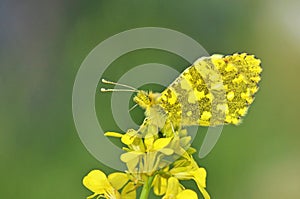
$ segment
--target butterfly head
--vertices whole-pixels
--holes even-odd
[[[141,90],[142,91],[138,91],[137,95],[133,98],[134,102],[135,102],[142,108],[147,110],[148,109],[153,106],[157,104],[157,100],[159,96],[159,93],[154,93],[150,91],[150,92],[145,91]]]

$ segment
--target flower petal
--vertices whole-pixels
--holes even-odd
[[[174,152],[174,150],[170,148],[164,148],[158,151],[166,155],[172,155]]]
[[[121,198],[124,199],[136,199],[136,188],[133,182],[129,182],[122,190],[121,194]]]
[[[153,145],[153,150],[159,150],[167,146],[170,142],[172,138],[160,138],[156,140]]]
[[[196,170],[192,172],[193,177],[194,175],[194,180],[195,180],[199,188],[200,187],[204,187],[205,189],[206,185],[206,170],[203,168],[200,168],[196,169]]]
[[[201,186],[200,191],[202,194],[204,198],[205,199],[210,199],[210,197],[209,193],[205,190],[206,189],[202,187]]]
[[[152,135],[146,135],[144,141],[146,148],[148,151],[152,149],[154,140],[154,136]]]
[[[129,162],[139,157],[139,156],[144,154],[143,152],[133,151],[125,153],[120,156],[121,161],[126,162],[124,163]]]
[[[120,138],[124,135],[123,134],[115,132],[108,132],[104,133],[105,136],[114,137]]]
[[[137,132],[133,129],[129,129],[121,138],[121,142],[127,145],[129,145],[133,143],[135,139],[136,137],[137,139]]]
[[[88,175],[83,178],[83,185],[89,189],[93,192],[98,194],[102,194],[104,193],[106,188],[110,186],[111,186],[108,181],[105,174],[102,171],[98,170],[92,170]]]
[[[192,191],[194,190],[187,189],[185,190],[184,190],[177,195],[176,198],[177,199],[198,199],[198,197],[196,193],[197,192]]]
[[[121,138],[121,142],[127,145],[129,145],[133,143],[135,137],[126,133],[127,134],[124,134]]]
[[[167,187],[167,179],[159,175],[156,175],[154,178],[153,182],[152,184],[154,193],[159,196],[165,194]]]
[[[87,197],[87,199],[91,199],[100,194],[96,193],[94,193],[94,194]]]
[[[168,180],[168,183],[166,193],[163,198],[164,199],[174,198],[174,195],[175,197],[178,193],[180,189],[180,188],[179,184],[180,186],[178,179],[174,177],[170,177]]]
[[[116,172],[117,173],[113,173],[108,176],[108,180],[114,188],[118,190],[122,188],[128,181],[129,179],[128,180],[128,175],[126,173]]]
[[[191,136],[187,136],[180,139],[180,145],[184,147],[190,144],[191,138]]]

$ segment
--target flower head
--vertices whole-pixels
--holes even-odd
[[[206,178],[207,174],[205,169],[198,166],[197,162],[190,156],[191,157],[187,160],[182,161],[177,165],[178,166],[173,168],[169,171],[171,175],[175,177],[180,180],[191,180],[191,179],[195,181],[198,187],[198,188],[204,197],[206,199],[210,199],[210,197],[207,191],[205,190],[206,186]]]
[[[99,170],[92,170],[90,173],[83,178],[83,182],[84,186],[90,190],[95,193],[94,194],[86,198],[89,199],[96,197],[96,196],[101,197],[108,199],[119,199],[123,198],[130,199],[134,199],[136,194],[135,191],[133,184],[128,182],[129,179],[127,174],[125,173],[118,172],[110,174],[108,177],[101,171]],[[121,195],[118,190],[122,188],[123,186],[124,187],[123,189]],[[128,184],[124,188],[126,183]]]

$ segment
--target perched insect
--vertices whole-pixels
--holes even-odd
[[[157,126],[162,130],[167,124],[173,128],[179,128],[185,126],[199,125],[202,126],[215,126],[225,124],[239,124],[243,116],[245,116],[250,105],[254,99],[254,95],[258,90],[258,84],[260,80],[260,76],[262,69],[260,65],[261,61],[253,56],[245,53],[239,54],[235,54],[226,56],[215,54],[209,57],[202,57],[195,61],[191,66],[186,69],[161,93],[155,93],[148,91],[138,90],[129,86],[112,82],[105,80],[101,80],[105,83],[120,85],[129,89],[120,89],[118,91],[130,91],[137,92],[134,101],[145,110],[145,115],[148,122]],[[118,89],[105,89],[103,87],[100,91],[117,91]]]

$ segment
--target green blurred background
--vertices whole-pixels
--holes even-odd
[[[127,29],[150,26],[170,28],[184,33],[198,41],[211,54],[215,53],[230,54],[237,52],[246,52],[254,54],[262,60],[263,72],[260,91],[243,124],[238,127],[226,126],[217,145],[209,155],[203,159],[197,159],[199,164],[205,167],[208,172],[207,186],[212,198],[220,199],[287,198],[300,198],[300,133],[298,128],[300,105],[299,79],[300,67],[299,63],[300,47],[300,2],[296,0],[284,1],[259,0],[231,1],[214,0],[210,1],[149,0],[107,1],[98,0],[84,1],[44,1],[29,1],[1,0],[0,5],[0,143],[0,198],[46,199],[61,198],[84,198],[91,193],[81,185],[82,178],[90,170],[96,168],[111,171],[90,155],[81,142],[74,126],[71,107],[72,89],[76,73],[87,54],[99,43],[109,37]],[[125,71],[138,64],[156,62],[177,66],[181,70],[189,65],[174,55],[159,50],[143,50],[131,53],[116,60],[106,74],[111,79],[117,79]],[[100,117],[106,117],[105,130],[118,130],[111,120],[108,107],[109,103],[96,95],[97,111]],[[193,145],[198,148],[202,142],[199,141]],[[199,134],[197,140],[203,139],[203,135]],[[200,128],[201,132],[205,132],[206,128]]]

